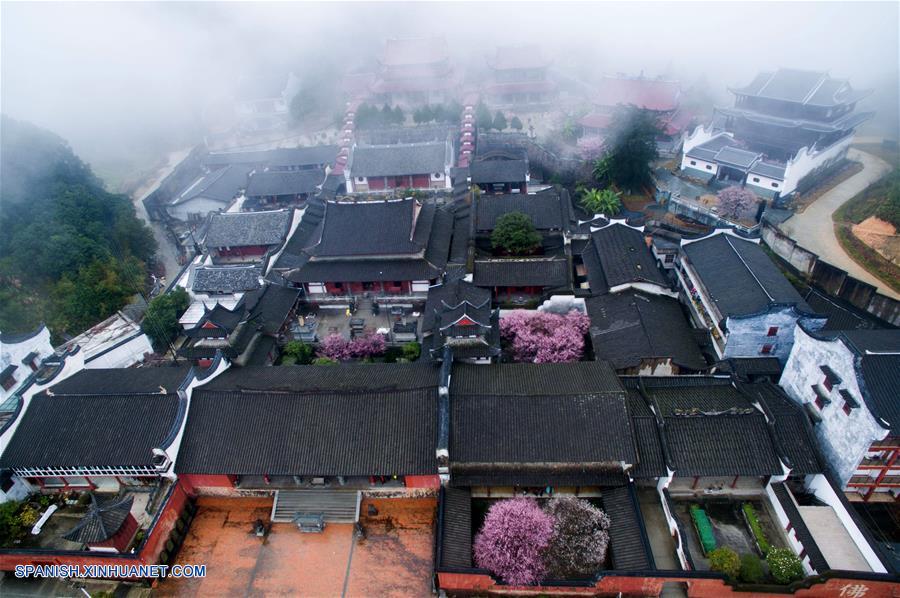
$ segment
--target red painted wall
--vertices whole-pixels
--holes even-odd
[[[737,592],[720,579],[696,579],[672,577],[631,577],[610,575],[602,578],[592,587],[514,586],[498,585],[489,575],[477,574],[438,572],[438,587],[452,593],[470,595],[553,595],[612,596],[619,595],[632,597],[659,596],[665,583],[682,583],[687,585],[687,595],[691,598],[755,598],[772,597],[772,593]],[[799,598],[846,598],[850,596],[859,596],[867,598],[895,598],[898,584],[885,581],[871,581],[850,579],[833,578],[787,595]]]
[[[440,478],[436,475],[422,475],[418,476],[405,476],[404,478],[405,486],[409,488],[440,488]]]
[[[10,550],[0,551],[0,571],[13,571],[16,565],[127,565],[150,565],[157,564],[160,555],[185,505],[190,498],[181,480],[179,480],[163,509],[141,551],[136,558],[129,555],[110,555],[100,556],[96,553],[85,552],[78,555],[67,555],[48,553],[43,555],[20,553]]]
[[[215,475],[193,474],[179,475],[179,479],[185,486],[185,488],[190,495],[196,495],[196,488],[209,487],[226,487],[230,488],[234,486],[232,477],[228,475]]]

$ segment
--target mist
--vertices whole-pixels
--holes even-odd
[[[825,70],[859,88],[876,88],[867,105],[880,113],[862,133],[896,139],[900,4],[895,2],[779,3],[395,3],[2,3],[0,101],[4,114],[50,129],[69,140],[75,151],[100,171],[141,169],[167,152],[203,141],[203,107],[230,97],[241,77],[292,70],[303,80],[308,72],[329,73],[338,82],[343,73],[371,66],[384,37],[438,34],[446,37],[451,55],[473,80],[497,44],[537,42],[559,70],[590,83],[603,74],[623,73],[676,78],[686,86],[701,85],[718,104],[731,102],[726,87],[746,84],[757,71],[785,67]]]

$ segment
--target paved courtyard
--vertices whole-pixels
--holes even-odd
[[[177,558],[179,564],[207,564],[207,575],[205,579],[167,580],[159,585],[156,594],[160,596],[281,596],[350,597],[377,596],[410,597],[431,595],[431,573],[433,542],[433,524],[436,508],[436,499],[399,499],[363,500],[360,515],[366,534],[365,540],[356,540],[351,524],[328,524],[323,533],[300,533],[293,524],[274,524],[265,542],[251,533],[253,522],[259,518],[268,521],[272,503],[269,498],[224,499],[202,498],[189,534]],[[369,505],[374,506],[378,514],[369,516]]]

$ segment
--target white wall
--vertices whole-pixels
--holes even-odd
[[[125,368],[143,361],[145,354],[153,353],[153,348],[149,339],[146,334],[139,333],[120,345],[103,354],[93,358],[85,362],[85,369],[118,368]]]
[[[782,181],[757,174],[751,172],[748,174],[746,182],[748,186],[764,189],[771,193],[782,192],[784,184]],[[758,178],[758,182],[753,180]]]
[[[23,381],[30,376],[33,371],[29,364],[25,364],[21,361],[29,354],[35,351],[38,355],[37,360],[38,364],[44,358],[53,354],[54,350],[50,341],[50,331],[45,325],[36,335],[22,342],[16,343],[0,343],[0,371],[9,365],[18,366],[13,374],[16,381],[15,385],[8,391],[0,387],[0,402],[12,394]]]
[[[687,155],[683,155],[681,163],[681,169],[683,170],[688,168],[703,171],[713,175],[717,174],[718,167],[716,163],[704,161],[694,157],[688,157]],[[693,161],[696,164],[692,164]],[[711,168],[707,168],[708,165]]]
[[[807,148],[803,148],[788,162],[785,172],[785,181],[781,191],[782,195],[793,192],[802,178],[815,169],[842,158],[846,153],[853,139],[852,135],[836,143],[823,151],[811,151]]]
[[[824,455],[832,465],[842,486],[846,484],[867,452],[873,441],[883,439],[889,431],[878,424],[866,407],[859,388],[855,366],[855,356],[840,340],[824,341],[815,339],[797,326],[793,348],[788,358],[779,384],[794,401],[801,405],[814,402],[816,396],[812,388],[815,383],[828,395],[832,402],[819,412],[823,420],[815,426],[815,431]],[[830,394],[821,384],[825,377],[820,368],[823,364],[829,366],[842,380],[842,384],[834,386]],[[840,389],[847,389],[861,406],[847,415],[842,409],[844,401],[839,394]]]

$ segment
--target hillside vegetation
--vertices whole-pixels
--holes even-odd
[[[134,293],[144,290],[147,280],[147,266],[155,255],[156,244],[151,231],[138,219],[129,197],[107,192],[90,167],[80,160],[62,138],[46,130],[2,116],[0,139],[0,330],[13,333],[31,330],[41,322],[46,323],[57,339],[80,332],[123,307]]]

